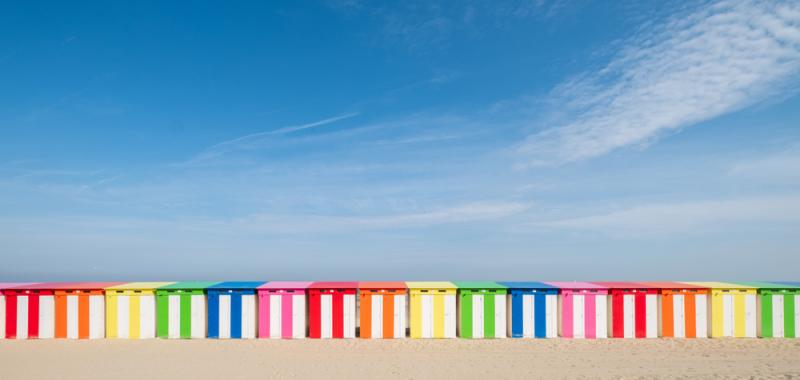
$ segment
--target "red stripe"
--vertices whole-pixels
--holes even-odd
[[[320,295],[318,291],[310,291],[309,294],[309,338],[320,338],[321,328],[320,317],[321,319],[320,302]]]
[[[343,338],[343,321],[344,317],[343,304],[343,299],[344,295],[342,291],[336,290],[332,295],[332,316],[333,320],[332,325],[332,338]]]
[[[646,293],[636,293],[634,297],[635,311],[635,324],[636,328],[635,335],[638,338],[646,338]]]
[[[612,336],[616,338],[624,338],[624,295],[615,291],[612,296],[612,318],[613,322],[612,329]]]
[[[32,293],[28,295],[28,338],[33,339],[38,338],[39,332],[39,294]]]
[[[11,339],[16,338],[17,330],[16,332],[17,320],[17,296],[10,294],[6,296],[6,338]]]

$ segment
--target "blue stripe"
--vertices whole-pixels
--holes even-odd
[[[219,338],[219,297],[218,293],[214,292],[208,292],[208,338]]]
[[[523,336],[523,295],[519,292],[513,292],[512,297],[512,337],[518,338]]]
[[[540,338],[546,338],[546,294],[538,293],[534,295],[535,310],[534,317],[535,337]]]
[[[230,311],[231,319],[231,338],[241,338],[242,334],[242,293],[234,291],[230,294],[231,298],[231,313]]]

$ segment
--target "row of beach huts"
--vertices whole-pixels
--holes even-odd
[[[133,283],[0,283],[0,339],[34,339],[57,338],[80,339],[120,338],[270,338],[277,339],[320,338],[486,338],[635,338],[778,337],[795,338],[800,330],[800,282],[760,282],[738,283],[703,282],[282,282],[137,282]]]

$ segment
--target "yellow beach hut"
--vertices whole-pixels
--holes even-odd
[[[156,338],[156,289],[174,283],[172,282],[134,282],[108,287],[106,289],[106,338],[134,339]]]
[[[456,338],[456,302],[457,286],[450,282],[406,282],[410,296],[410,338]]]
[[[757,288],[751,286],[720,282],[685,282],[689,284],[710,288],[711,297],[709,320],[712,338],[729,337],[742,337],[755,338],[757,333]]]

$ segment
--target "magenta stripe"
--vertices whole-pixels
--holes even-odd
[[[596,295],[587,293],[584,298],[585,306],[585,338],[592,339],[596,338]]]
[[[259,294],[259,301],[258,334],[260,338],[269,338],[270,331],[269,324],[269,317],[270,311],[269,300],[270,296],[269,293],[264,292],[264,293]]]
[[[562,331],[563,337],[572,338],[573,336],[573,293],[565,290],[562,294]]]
[[[283,338],[292,338],[293,328],[293,320],[292,316],[293,300],[294,295],[292,293],[282,294],[281,316],[282,320],[281,322],[282,330],[282,334]]]

